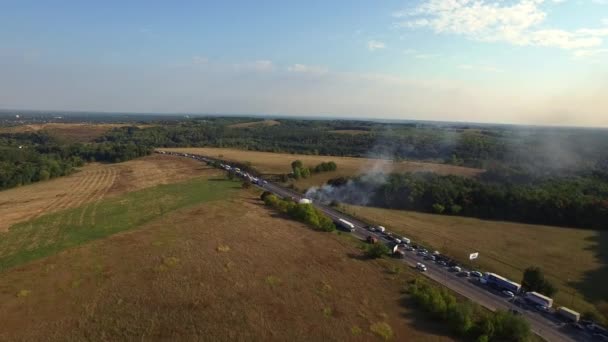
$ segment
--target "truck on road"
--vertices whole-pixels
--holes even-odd
[[[577,312],[573,310],[569,309],[565,307],[559,307],[556,312],[558,315],[567,320],[571,322],[578,322],[580,319],[580,314]]]
[[[497,274],[491,273],[486,273],[484,278],[485,278],[487,284],[496,288],[500,290],[505,290],[510,291],[516,294],[520,291],[521,285],[508,279]]]
[[[543,306],[550,309],[553,303],[553,299],[551,298],[536,292],[526,292],[524,296],[525,300],[536,305],[538,305]]]
[[[355,226],[350,222],[343,219],[338,219],[337,224],[340,229],[350,232],[354,232],[355,230]]]

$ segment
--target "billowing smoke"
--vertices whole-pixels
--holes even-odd
[[[365,164],[360,171],[361,176],[353,180],[348,180],[345,184],[337,185],[326,184],[320,187],[310,187],[304,196],[318,202],[327,204],[334,201],[359,205],[366,205],[370,204],[375,193],[382,185],[386,183],[387,177],[393,170],[394,164],[393,160],[395,149],[394,145],[387,141],[390,137],[390,125],[385,133],[380,135],[374,147],[368,152],[367,157],[370,158]]]

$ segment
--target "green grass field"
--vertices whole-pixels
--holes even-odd
[[[55,254],[67,248],[73,247],[123,231],[132,229],[172,211],[200,203],[224,198],[229,195],[232,189],[239,188],[238,183],[221,179],[198,178],[186,182],[157,186],[95,203],[43,216],[33,220],[12,226],[8,233],[2,235],[0,242],[0,271],[34,260]]]
[[[573,308],[582,312],[598,310],[604,315],[608,315],[608,290],[605,285],[608,281],[608,261],[605,253],[608,242],[605,233],[599,231],[483,220],[472,218],[436,215],[406,211],[354,206],[344,206],[344,211],[369,221],[386,226],[390,230],[396,232],[417,242],[436,249],[461,261],[467,261],[469,253],[480,252],[480,257],[473,266],[498,273],[518,282],[522,279],[524,268],[538,265],[557,286],[559,291],[555,297],[557,304]]]

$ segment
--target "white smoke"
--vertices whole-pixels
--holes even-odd
[[[358,172],[361,176],[356,180],[349,179],[344,185],[336,186],[326,184],[320,187],[312,187],[307,190],[305,196],[317,202],[327,204],[333,201],[341,202],[364,206],[370,204],[373,196],[380,187],[386,183],[388,175],[393,172],[395,150],[393,144],[387,143],[391,135],[391,129],[389,125],[386,130],[380,134],[375,145],[367,154],[368,160]]]

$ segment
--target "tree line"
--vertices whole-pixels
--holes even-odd
[[[139,145],[162,147],[230,147],[248,150],[316,155],[323,155],[422,160],[484,168],[499,166],[518,167],[529,173],[545,174],[575,170],[600,168],[608,162],[608,133],[600,130],[586,130],[571,128],[558,129],[504,126],[484,126],[474,127],[462,124],[444,125],[428,123],[387,123],[329,120],[294,120],[280,119],[277,126],[254,126],[247,128],[234,128],[230,125],[240,120],[221,118],[205,118],[207,119],[163,122],[153,127],[139,129],[134,127],[117,128],[100,139],[108,141],[132,141]],[[356,127],[363,134],[340,134],[335,131]]]
[[[352,192],[359,195],[363,191],[370,191],[368,205],[393,209],[412,210],[439,214],[468,216],[487,219],[513,221],[529,223],[599,229],[607,229],[608,215],[608,181],[593,175],[558,178],[548,178],[531,183],[492,182],[481,179],[462,177],[453,175],[443,176],[431,173],[388,174],[381,184],[370,183],[370,177],[357,177],[348,182],[343,177],[328,181],[331,185],[352,187]],[[356,205],[347,197],[338,200]]]

